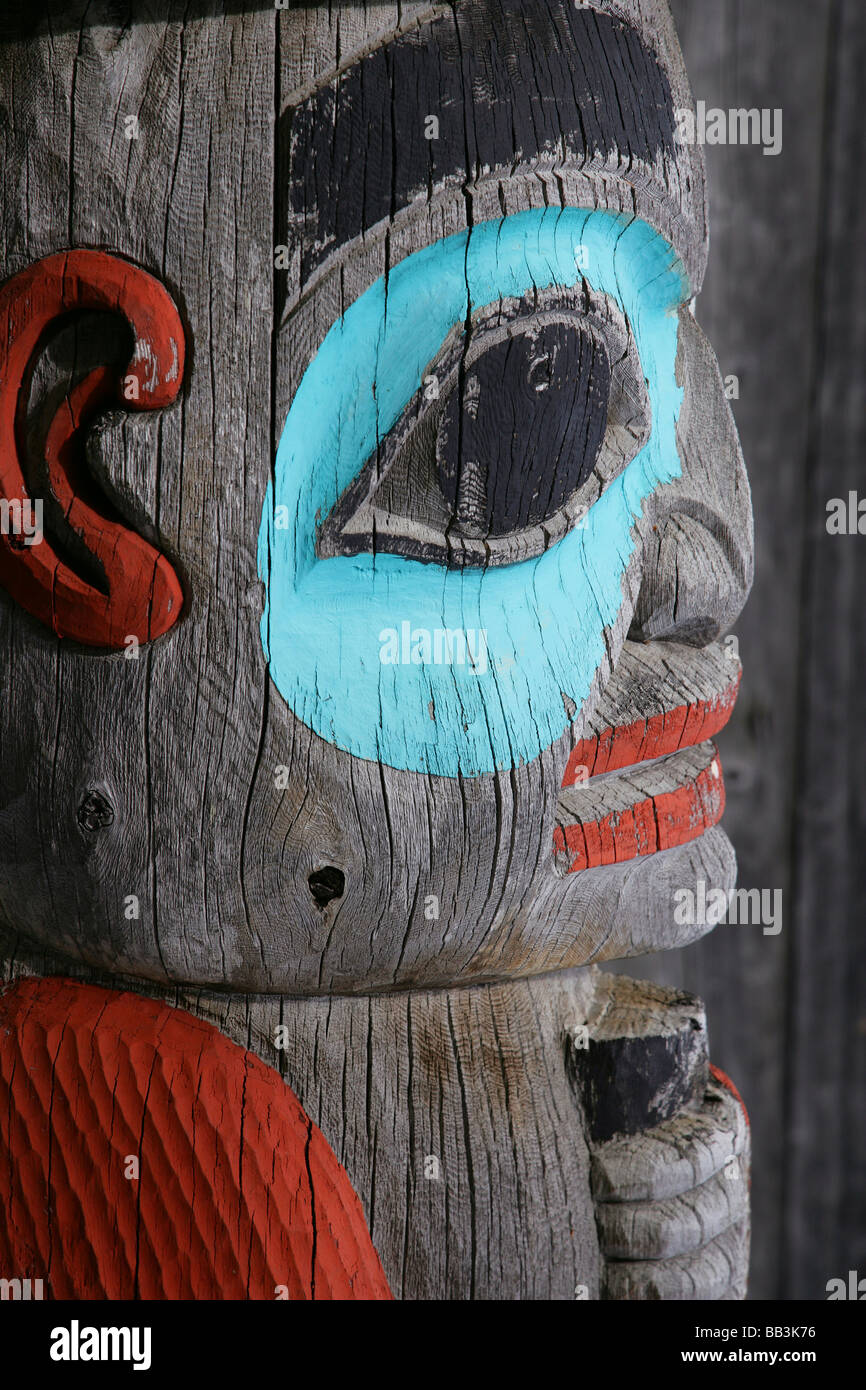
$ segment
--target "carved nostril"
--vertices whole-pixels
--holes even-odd
[[[332,900],[342,896],[345,885],[345,877],[342,871],[333,866],[326,866],[310,874],[308,880],[309,888],[317,906],[323,908]]]

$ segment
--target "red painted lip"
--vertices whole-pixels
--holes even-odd
[[[616,864],[691,842],[720,820],[725,808],[724,780],[716,748],[710,740],[728,723],[739,692],[741,672],[738,662],[730,675],[717,682],[711,697],[688,699],[644,718],[608,727],[576,744],[567,764],[554,835],[554,856],[560,871],[568,873],[599,866]],[[686,678],[689,656],[682,658]]]
[[[608,728],[602,733],[578,743],[569,758],[562,784],[564,788],[581,784],[586,778],[579,769],[586,768],[590,777],[636,765],[701,743],[716,736],[729,721],[738,696],[742,673],[738,668],[731,682],[715,698],[682,704],[672,710],[652,716],[648,719]]]

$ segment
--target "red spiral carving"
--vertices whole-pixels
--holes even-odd
[[[79,495],[78,462],[85,432],[98,412],[117,403],[130,410],[162,409],[177,398],[183,378],[185,350],[184,334],[178,310],[164,286],[140,268],[111,254],[90,250],[70,250],[41,259],[12,278],[0,290],[0,498],[28,500],[30,496],[21,466],[18,431],[28,370],[49,325],[62,315],[79,310],[105,310],[122,314],[133,330],[135,341],[131,362],[122,376],[104,367],[90,372],[65,399],[46,433],[46,459],[51,488],[71,526],[103,567],[108,587],[107,595],[80,577],[60,558],[46,537],[27,547],[8,534],[0,534],[0,582],[23,608],[59,635],[92,646],[121,649],[130,635],[142,643],[164,634],[178,619],[184,602],[180,582],[168,559],[133,530]]]

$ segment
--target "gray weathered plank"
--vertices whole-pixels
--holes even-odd
[[[863,836],[866,819],[863,667],[866,656],[866,553],[864,536],[827,534],[827,502],[854,492],[866,497],[862,369],[866,356],[866,280],[862,252],[866,229],[866,200],[860,170],[866,153],[862,114],[862,76],[866,53],[866,17],[860,5],[847,1],[831,6],[822,151],[823,177],[818,192],[821,222],[817,253],[804,498],[805,562],[801,585],[802,647],[799,687],[799,731],[792,871],[793,952],[790,982],[789,1067],[787,1078],[789,1169],[784,1196],[786,1297],[824,1299],[828,1281],[866,1267],[866,957],[863,946],[863,917],[866,900]]]
[[[749,603],[734,628],[745,673],[739,703],[719,745],[727,792],[725,826],[737,850],[740,885],[784,889],[785,924],[780,937],[764,936],[760,927],[724,927],[682,955],[655,959],[652,976],[694,990],[706,1000],[713,1057],[738,1083],[753,1119],[753,1231],[750,1292],[755,1298],[781,1297],[785,1287],[783,1184],[795,1136],[787,1129],[785,1092],[789,1063],[787,1031],[800,1025],[788,1016],[787,997],[795,904],[790,847],[795,775],[803,756],[794,698],[801,658],[800,601],[807,480],[806,451],[810,382],[819,365],[815,358],[812,309],[820,222],[826,56],[832,5],[808,0],[774,0],[744,9],[733,0],[707,7],[701,0],[672,0],[671,5],[696,97],[718,107],[783,108],[784,152],[774,159],[751,147],[706,146],[713,248],[696,314],[718,353],[723,375],[737,374],[741,396],[732,402],[748,467],[755,511],[757,578]]]

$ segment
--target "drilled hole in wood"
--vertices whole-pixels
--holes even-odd
[[[343,872],[334,866],[328,866],[313,872],[308,879],[309,888],[318,907],[323,908],[331,901],[342,896],[345,885],[345,877]]]

